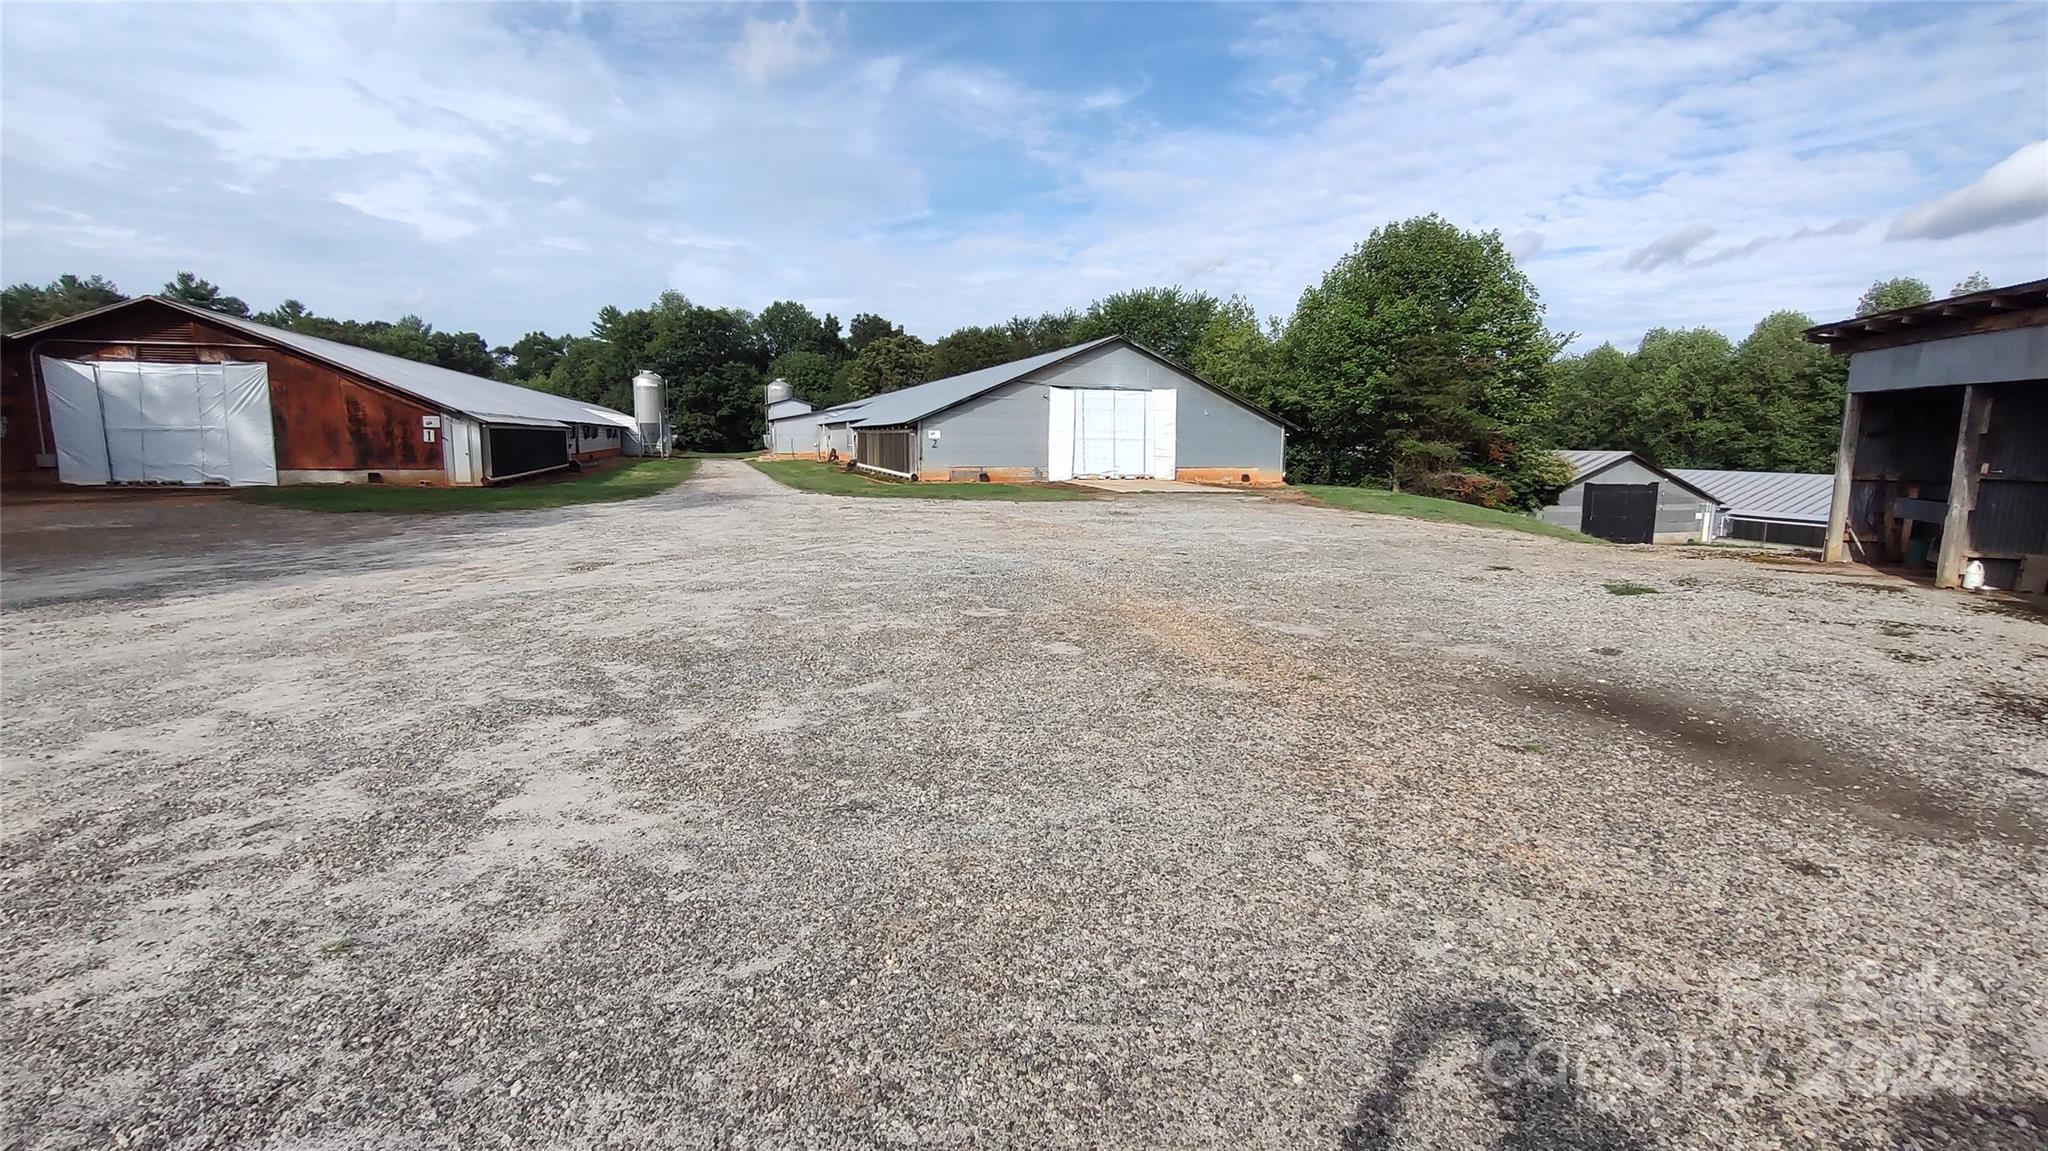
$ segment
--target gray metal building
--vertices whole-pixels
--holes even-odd
[[[1617,542],[1630,543],[1707,542],[1714,538],[1718,501],[1698,487],[1626,450],[1574,450],[1557,452],[1573,466],[1576,478],[1554,503],[1537,514],[1545,522]]]
[[[1090,477],[1169,478],[1198,482],[1264,485],[1283,481],[1285,426],[1282,420],[1120,335],[892,392],[795,418],[816,423],[815,452],[855,460],[863,470],[927,481],[1056,481]]]
[[[1932,559],[1938,586],[1957,586],[1970,562],[1981,563],[1986,585],[2038,593],[2048,586],[2048,278],[1816,326],[1806,336],[1849,358],[1848,394],[1833,486],[1824,558],[1892,562]]]
[[[1673,468],[1670,474],[1715,498],[1721,509],[1712,537],[1805,547],[1820,548],[1824,539],[1833,482],[1832,474]]]

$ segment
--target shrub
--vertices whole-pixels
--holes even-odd
[[[1575,476],[1572,465],[1554,452],[1544,449],[1530,449],[1503,443],[1494,454],[1486,472],[1501,481],[1512,494],[1507,505],[1523,511],[1537,511],[1552,504],[1561,492],[1573,482]]]
[[[1473,472],[1441,471],[1419,476],[1408,488],[1417,494],[1449,499],[1492,509],[1502,509],[1511,506],[1513,494],[1507,484],[1491,476]]]

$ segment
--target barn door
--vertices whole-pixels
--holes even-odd
[[[1621,543],[1648,543],[1653,542],[1657,507],[1657,484],[1588,484],[1583,487],[1581,532],[1595,537]]]
[[[125,483],[271,485],[277,482],[266,364],[257,363],[168,364],[127,361],[72,362],[43,358],[41,363],[58,449],[60,481],[75,484]]]
[[[1118,389],[1074,389],[1073,472],[1076,476],[1108,478],[1140,478],[1150,475],[1153,469],[1150,433],[1150,392]]]

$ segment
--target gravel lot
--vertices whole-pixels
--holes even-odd
[[[2041,1147],[2048,1118],[2048,625],[1961,596],[1695,551],[1605,548],[1359,515],[1263,497],[1131,496],[1078,504],[933,504],[792,494],[735,462],[713,461],[677,492],[626,505],[439,519],[316,516],[196,498],[10,508],[4,530],[4,840],[0,840],[0,1144],[10,1148],[539,1146],[1532,1148]]]

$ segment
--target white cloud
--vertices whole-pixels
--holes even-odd
[[[1712,325],[1738,333],[1778,306],[1844,315],[1872,279],[1904,273],[1947,284],[1980,267],[1997,281],[2037,276],[2048,217],[1901,246],[1859,220],[1890,220],[1978,177],[1990,159],[2048,135],[2048,81],[2039,13],[2013,7],[1860,10],[1831,6],[1342,7],[1189,9],[1135,65],[967,35],[945,9],[921,9],[920,39],[882,36],[879,9],[739,11],[677,4],[514,9],[467,5],[166,8],[10,5],[0,41],[0,169],[9,279],[102,272],[139,291],[188,266],[263,307],[289,294],[337,313],[372,317],[406,301],[443,327],[473,327],[500,341],[531,329],[582,330],[600,305],[641,303],[674,286],[701,302],[758,308],[778,298],[887,314],[925,336],[1155,282],[1247,296],[1262,313],[1284,312],[1341,255],[1382,224],[1426,211],[1503,234],[1542,292],[1555,326],[1630,344],[1649,326]],[[1226,67],[1178,62],[1170,45],[1208,37],[1232,49]],[[201,35],[235,68],[151,48]],[[72,83],[81,52],[142,62]],[[1081,20],[1054,6],[1031,20]]]
[[[1887,231],[1887,240],[1947,239],[2048,216],[2048,140],[2027,144],[1966,186],[1898,215]]]
[[[1715,228],[1696,224],[1687,226],[1657,239],[1631,252],[1623,264],[1624,268],[1635,270],[1653,270],[1662,266],[1686,263],[1691,252],[1713,236]]]
[[[732,47],[729,58],[734,67],[752,83],[761,84],[826,59],[830,53],[830,46],[823,31],[813,24],[807,7],[800,3],[790,19],[770,21],[747,19],[740,42]]]

